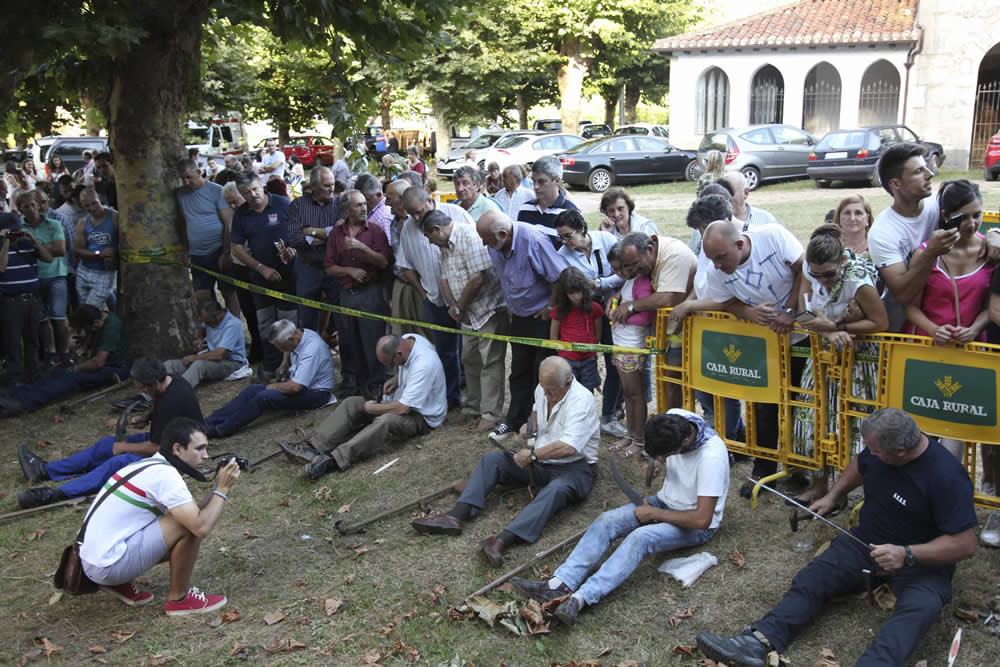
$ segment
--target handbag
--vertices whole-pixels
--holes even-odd
[[[136,469],[118,481],[92,505],[75,540],[63,550],[60,562],[54,576],[53,583],[54,587],[67,593],[73,595],[89,594],[97,591],[99,586],[85,575],[80,557],[79,548],[83,541],[88,524],[98,507],[121,486],[139,473],[155,465],[164,465],[164,462],[157,461]]]

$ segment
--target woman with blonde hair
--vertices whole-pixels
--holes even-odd
[[[700,197],[702,189],[707,185],[715,182],[722,178],[725,172],[725,155],[720,151],[716,150],[712,150],[707,153],[705,164],[705,171],[699,178],[697,183],[696,196]]]

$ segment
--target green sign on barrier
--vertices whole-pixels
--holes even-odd
[[[903,388],[903,408],[906,412],[941,421],[978,426],[997,426],[997,371],[992,369],[934,362],[908,358],[905,365]]]
[[[766,340],[760,337],[740,335],[707,330],[702,333],[701,363],[703,376],[719,381],[753,387],[764,387],[768,386],[767,349]]]

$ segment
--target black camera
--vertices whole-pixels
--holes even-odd
[[[250,468],[250,464],[248,460],[238,455],[230,453],[225,453],[212,458],[220,458],[216,468],[216,475],[223,465],[224,466],[228,464],[231,459],[235,459],[238,466],[241,471],[248,471]]]

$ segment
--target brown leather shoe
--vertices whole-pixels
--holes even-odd
[[[503,564],[503,557],[502,553],[505,547],[504,543],[493,535],[481,541],[480,546],[486,558],[493,567],[501,567]]]
[[[461,534],[462,530],[462,523],[455,517],[445,514],[435,516],[411,521],[411,525],[419,534],[432,534],[456,536]]]
[[[479,433],[487,433],[491,431],[496,427],[497,423],[491,420],[483,418],[480,418],[475,430]]]

